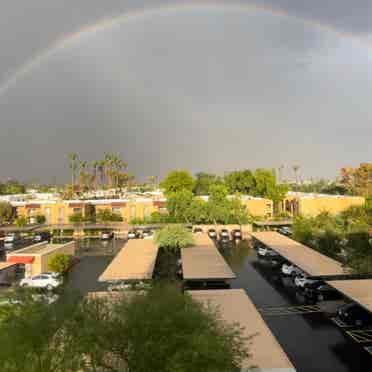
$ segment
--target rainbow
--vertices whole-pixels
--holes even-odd
[[[180,3],[173,5],[168,5],[152,9],[139,9],[127,12],[116,17],[103,19],[94,24],[84,26],[77,31],[66,35],[62,38],[55,41],[40,53],[30,59],[19,68],[6,80],[0,84],[0,97],[4,95],[7,91],[18,83],[18,81],[25,77],[55,54],[81,40],[86,36],[105,31],[115,26],[131,22],[143,21],[149,18],[166,15],[172,15],[187,10],[204,9],[208,10],[229,9],[240,11],[249,11],[264,12],[274,16],[279,17],[294,19],[311,27],[314,27],[326,32],[330,32],[340,37],[345,38],[372,49],[372,44],[368,41],[362,39],[351,33],[340,31],[324,24],[292,15],[282,10],[271,7],[253,4],[244,4],[238,3],[228,4],[219,0],[198,0],[185,3]]]

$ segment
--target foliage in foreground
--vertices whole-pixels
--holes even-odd
[[[172,286],[156,286],[148,292],[108,299],[98,298],[81,300],[80,305],[76,305],[76,298],[65,295],[60,303],[50,305],[29,299],[14,305],[17,311],[8,310],[8,315],[0,325],[0,361],[4,372],[23,372],[26,365],[29,372],[53,371],[58,372],[73,371],[162,372],[229,372],[237,370],[242,360],[248,357],[247,340],[242,335],[242,329],[237,325],[227,325],[220,320],[216,309],[201,306]]]
[[[170,251],[175,251],[181,248],[190,246],[194,244],[194,240],[192,234],[189,230],[184,227],[180,225],[169,225],[156,232],[155,236],[155,240],[158,245],[163,248]]]
[[[343,262],[345,266],[353,272],[359,274],[367,274],[372,273],[372,239],[370,234],[372,223],[372,209],[367,206],[359,207],[354,206],[346,210],[337,217],[325,212],[315,217],[299,217],[295,219],[293,227],[293,238],[328,256],[339,260]]]

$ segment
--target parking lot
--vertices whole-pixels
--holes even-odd
[[[220,248],[223,255],[237,276],[236,280],[232,282],[232,288],[243,288],[260,312],[275,336],[299,372],[315,372],[324,371],[347,372],[364,372],[370,370],[372,363],[371,357],[362,349],[361,345],[344,335],[341,331],[329,318],[315,307],[307,307],[301,300],[296,291],[292,279],[281,277],[279,270],[273,270],[265,261],[258,258],[256,252],[244,241],[236,245],[232,243],[225,244]]]

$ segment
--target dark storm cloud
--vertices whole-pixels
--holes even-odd
[[[365,47],[291,18],[276,17],[261,11],[217,10],[203,7],[170,14],[142,18],[82,38],[49,58],[20,79],[0,99],[1,122],[0,155],[1,179],[7,176],[64,180],[67,174],[66,153],[77,150],[85,159],[96,159],[105,151],[119,152],[129,163],[132,171],[138,175],[161,174],[174,167],[187,167],[194,171],[207,170],[219,172],[240,167],[275,166],[300,162],[306,176],[334,175],[339,166],[370,159],[371,153],[369,146],[371,116],[369,98],[372,94],[370,55]],[[118,15],[131,9],[157,7],[165,1],[126,1],[76,0],[70,8],[64,2],[8,0],[0,17],[0,44],[3,48],[0,64],[0,81],[61,36],[104,18]],[[362,27],[367,12],[353,2],[351,16],[347,19],[346,2],[315,1],[311,2],[282,0],[271,3],[296,16],[329,23],[344,31],[368,32],[367,23]],[[354,23],[359,16],[359,31]]]

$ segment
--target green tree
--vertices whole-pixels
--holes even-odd
[[[193,178],[189,172],[185,170],[174,170],[169,173],[164,180],[160,183],[160,187],[163,189],[165,194],[168,194],[181,191],[182,190],[188,190],[192,192],[194,188],[195,182]]]
[[[210,218],[208,208],[208,203],[198,197],[194,197],[188,206],[188,207],[185,212],[185,220],[193,224],[199,224],[208,223],[210,222]]]
[[[104,210],[99,210],[96,214],[96,221],[99,222],[119,222],[123,221],[123,218],[119,214],[111,212],[111,211],[107,209],[102,209]]]
[[[227,197],[228,193],[226,186],[222,185],[213,185],[210,189],[210,194],[207,205],[209,218],[214,224],[220,223],[224,224],[228,223],[231,215],[230,210],[230,203]]]
[[[22,227],[26,226],[28,223],[28,219],[24,216],[18,216],[15,221],[16,226],[21,228]]]
[[[188,217],[188,211],[192,202],[194,198],[193,194],[190,190],[182,189],[176,192],[171,192],[167,195],[167,199],[166,206],[170,217],[178,222],[189,222]]]
[[[184,227],[180,225],[169,225],[156,232],[155,236],[155,240],[158,245],[163,248],[170,251],[176,251],[182,248],[190,246],[194,244],[194,242],[192,234],[189,230]]]
[[[223,181],[220,177],[213,174],[203,173],[205,172],[200,172],[196,174],[196,177],[194,189],[194,193],[197,195],[209,195],[209,190],[212,185],[221,184],[223,183]]]
[[[69,221],[74,224],[78,224],[84,222],[84,218],[82,213],[75,213],[70,216],[69,217]]]
[[[69,255],[63,254],[55,254],[49,259],[48,266],[50,270],[61,274],[65,273],[69,268],[71,264],[71,259],[73,258]]]
[[[43,215],[37,215],[36,218],[36,222],[39,224],[44,224],[46,221],[46,217]]]
[[[71,183],[74,188],[76,181],[76,173],[79,167],[78,158],[78,154],[76,153],[70,153],[68,154],[69,162],[69,166],[71,170]]]
[[[230,173],[225,176],[225,182],[227,186],[230,193],[252,194],[255,189],[255,185],[256,183],[255,178],[250,170],[244,170],[242,171],[234,171]]]
[[[235,195],[230,201],[230,223],[242,225],[248,223],[250,220],[246,206],[243,204],[241,199],[239,195]]]
[[[0,224],[10,223],[13,221],[14,217],[14,210],[11,204],[7,202],[0,202]]]

